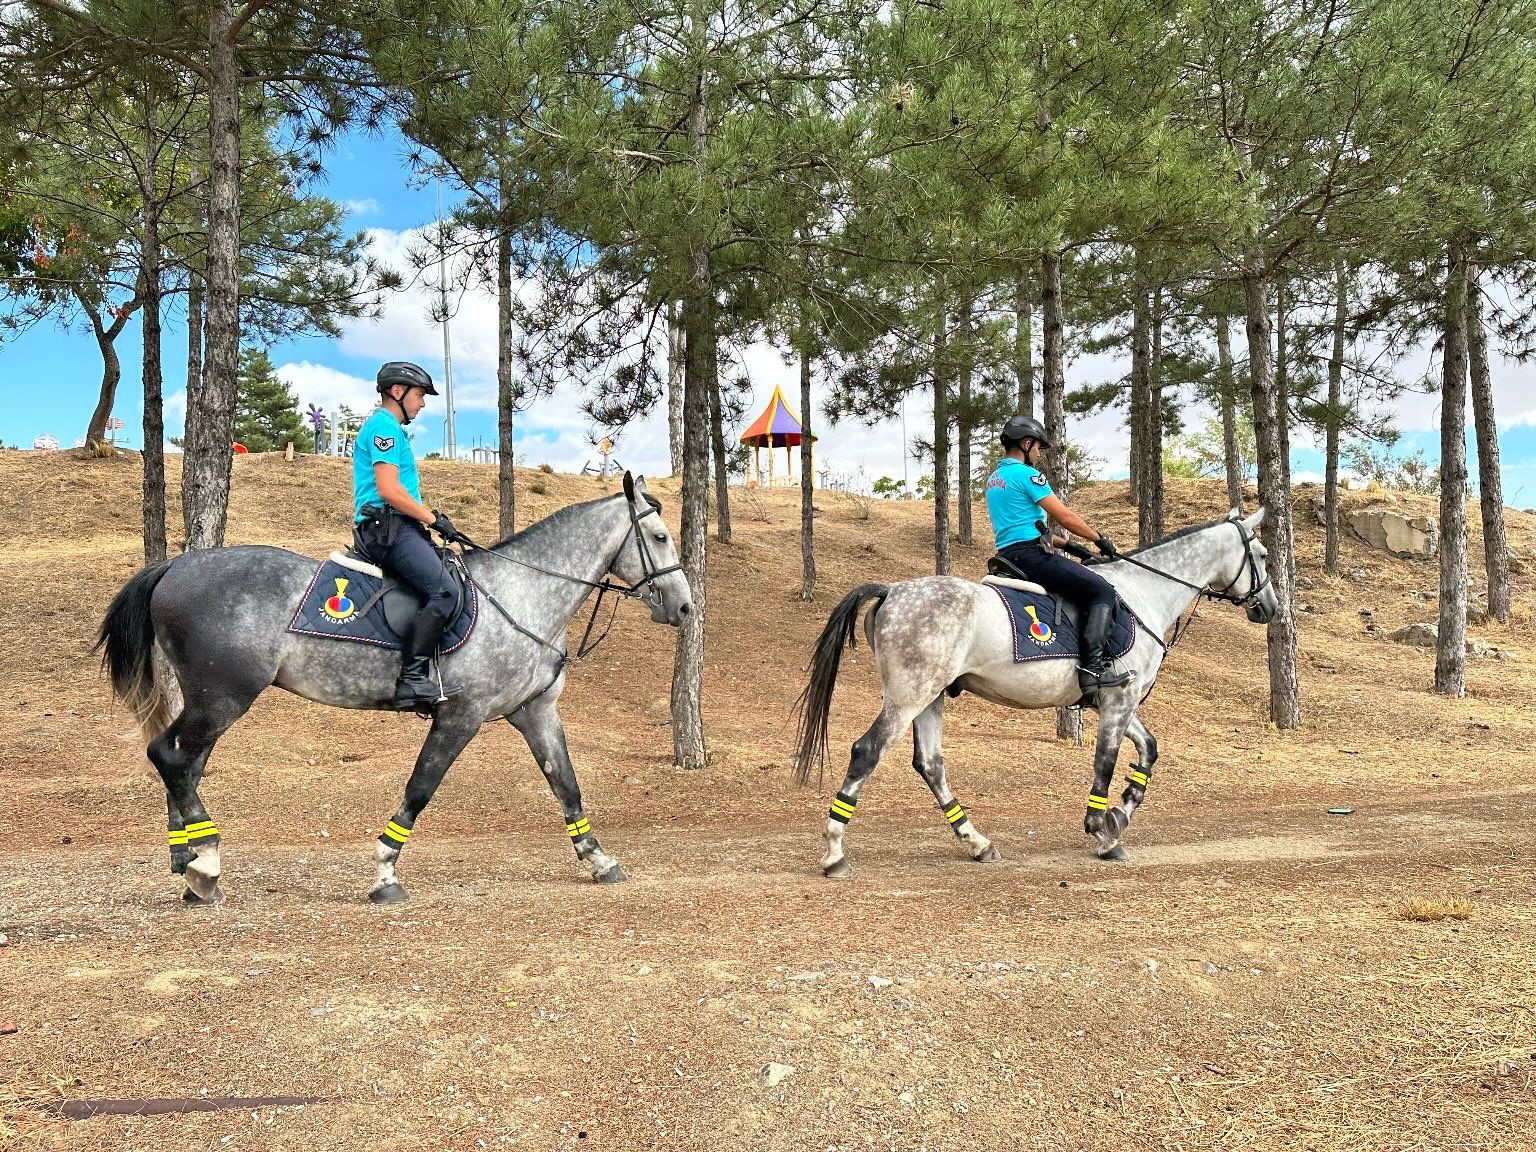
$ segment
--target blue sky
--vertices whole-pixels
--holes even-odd
[[[35,436],[52,433],[66,448],[82,435],[99,391],[100,356],[87,328],[61,329],[50,321],[0,344],[0,442],[29,448]],[[428,319],[428,286],[392,297],[380,321],[349,323],[340,339],[292,339],[269,349],[274,363],[304,404],[312,401],[331,411],[342,400],[365,409],[379,362],[395,358],[416,359],[441,381],[441,330]],[[348,134],[328,159],[323,192],[348,206],[350,226],[369,231],[378,256],[398,264],[417,230],[434,221],[436,190],[409,186],[404,143],[391,131],[382,135]],[[473,293],[461,300],[452,326],[457,438],[461,453],[478,442],[494,444],[496,431],[494,302]],[[1506,501],[1517,506],[1536,505],[1536,378],[1528,367],[1500,359],[1494,362]],[[571,471],[596,458],[592,429],[580,412],[578,395],[557,393],[520,416],[516,435],[520,459]],[[902,476],[904,451],[899,419],[869,430],[855,424],[819,429],[818,466],[846,474]],[[123,441],[141,447],[140,323],[135,317],[117,343],[124,371],[113,413],[124,421]],[[185,321],[173,303],[164,321],[166,424],[170,434],[180,433],[185,401]],[[625,466],[654,473],[668,471],[664,412],[623,430],[616,455]],[[1075,423],[1070,433],[1107,462],[1106,474],[1123,476],[1126,444],[1122,413],[1109,413]],[[1438,397],[1408,396],[1397,407],[1403,450],[1422,449],[1431,460],[1438,459]],[[797,369],[768,346],[750,349],[746,366],[754,385],[754,416],[778,384],[797,408]],[[443,439],[443,408],[438,400],[419,419],[415,437],[418,453],[439,450]],[[1069,366],[1069,386],[1125,371],[1114,356],[1095,356]],[[1300,436],[1293,452],[1293,471],[1300,480],[1322,474],[1322,455]],[[931,419],[930,406],[914,398],[907,413],[909,434],[916,436]],[[919,469],[907,465],[914,482]]]

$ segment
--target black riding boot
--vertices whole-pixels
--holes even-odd
[[[1088,610],[1082,629],[1081,662],[1078,668],[1079,687],[1086,702],[1093,702],[1101,688],[1125,686],[1132,679],[1129,673],[1113,673],[1106,671],[1104,653],[1112,625],[1114,610],[1114,603],[1096,603]]]
[[[432,675],[431,660],[448,622],[434,607],[425,607],[418,613],[409,634],[402,640],[402,667],[393,698],[393,707],[400,711],[432,712],[441,700],[456,694],[458,689],[441,684]]]

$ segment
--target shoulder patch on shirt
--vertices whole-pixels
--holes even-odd
[[[1038,486],[1047,486],[1048,482],[1046,478],[1042,473],[1036,472],[1031,477],[1031,482]]]
[[[388,451],[394,447],[396,441],[394,437],[387,437],[376,435],[373,439],[374,447],[381,451]]]

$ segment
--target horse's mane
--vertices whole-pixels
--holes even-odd
[[[563,507],[520,530],[491,544],[490,548],[498,548],[518,542],[534,533],[557,527],[583,510],[595,505],[618,498],[624,498],[624,494],[620,492]],[[662,511],[662,503],[648,493],[641,493],[645,501],[659,513]]]
[[[1229,517],[1223,517],[1213,521],[1184,527],[1173,532],[1153,542],[1122,554],[1133,557],[1160,547],[1175,540],[1215,527],[1235,522]],[[1113,558],[1105,557],[1096,562],[1110,562]]]

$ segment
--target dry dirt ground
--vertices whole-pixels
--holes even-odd
[[[965,697],[950,706],[946,753],[952,784],[1005,862],[967,862],[899,747],[873,779],[848,836],[855,877],[834,884],[815,868],[828,793],[790,782],[791,710],[808,650],[836,597],[858,582],[920,574],[931,561],[931,507],[819,496],[820,598],[801,605],[795,494],[737,498],[735,542],[711,549],[706,712],[715,764],[697,775],[672,767],[666,708],[673,637],[626,607],[605,646],[572,671],[563,709],[594,826],[633,879],[613,889],[591,885],[572,858],[558,809],[513,730],[489,725],[451,772],[401,863],[413,902],[384,910],[366,903],[372,837],[394,809],[424,726],[410,717],[332,712],[273,691],[219,744],[203,794],[225,834],[225,905],[187,910],[165,865],[163,792],[131,742],[90,649],[105,604],[138,565],[138,460],[0,455],[8,523],[0,655],[0,837],[0,1146],[73,1149],[919,1149],[1508,1148],[1536,1146],[1536,892],[1526,843],[1535,806],[1530,577],[1520,576],[1515,624],[1473,629],[1512,657],[1471,662],[1467,700],[1432,696],[1432,656],[1366,634],[1360,608],[1388,628],[1433,616],[1434,569],[1345,545],[1346,580],[1325,580],[1309,491],[1297,495],[1309,613],[1302,615],[1303,727],[1282,733],[1267,726],[1263,632],[1223,605],[1207,606],[1143,711],[1164,752],[1121,865],[1097,862],[1080,830],[1090,752],[1054,741],[1051,713],[1009,712]],[[346,537],[347,475],[337,461],[238,459],[230,542],[277,542],[318,557]],[[311,1106],[68,1122],[46,1111],[63,1099],[204,1096],[324,1097]],[[494,536],[495,476],[485,468],[428,462],[424,486],[472,534]],[[871,718],[877,696],[866,649],[847,659],[833,719],[835,747],[845,748]],[[596,480],[522,473],[525,519],[601,491]],[[1123,484],[1081,491],[1087,515],[1127,540],[1135,534]],[[1170,484],[1171,527],[1221,513],[1215,486]],[[1466,902],[1466,919],[1409,920],[1412,899]],[[1513,541],[1530,571],[1536,516],[1511,514]],[[794,1068],[773,1088],[757,1078],[770,1061]],[[978,572],[986,550],[960,548],[956,566]],[[677,487],[656,483],[675,527]]]

